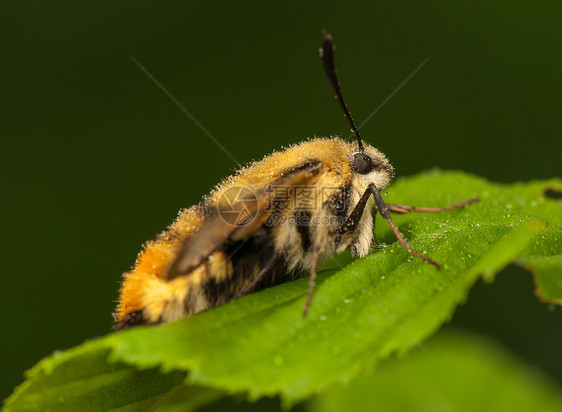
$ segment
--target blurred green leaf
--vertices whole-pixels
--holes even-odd
[[[523,184],[499,185],[461,173],[436,171],[397,181],[387,197],[387,202],[431,206],[440,206],[478,195],[483,200],[464,209],[438,214],[417,214],[396,216],[396,221],[414,248],[443,264],[442,271],[411,256],[394,241],[386,224],[378,221],[377,238],[391,244],[381,250],[342,268],[325,270],[321,273],[310,312],[306,319],[301,316],[307,288],[307,278],[265,290],[221,307],[175,323],[151,327],[140,327],[106,336],[42,361],[27,376],[27,380],[8,401],[7,410],[18,410],[32,398],[35,406],[53,404],[52,391],[58,390],[57,374],[63,369],[68,381],[80,379],[84,362],[95,354],[104,373],[102,384],[120,385],[123,399],[137,402],[135,381],[143,377],[131,370],[130,382],[119,377],[125,363],[141,369],[160,368],[160,372],[187,371],[189,383],[215,388],[229,393],[246,392],[251,399],[279,395],[287,406],[300,401],[336,382],[346,382],[394,352],[403,352],[419,344],[451,317],[456,306],[464,301],[470,288],[481,274],[488,281],[507,264],[515,262],[529,267],[541,275],[537,279],[542,299],[554,301],[562,297],[556,287],[560,271],[562,204],[542,196],[545,188],[562,187],[560,179]],[[80,399],[100,399],[100,410],[105,410],[101,398],[108,397],[103,387],[86,381],[80,388]],[[163,395],[175,386],[178,374],[167,375],[175,384],[165,385],[146,382],[146,397]],[[551,261],[547,269],[537,262]],[[338,265],[338,257],[331,264]]]
[[[107,362],[109,349],[97,342],[88,342],[76,348],[63,352],[58,352],[40,362],[26,373],[27,379],[6,402],[5,410],[14,411],[75,411],[79,410],[98,411],[145,411],[162,401],[165,394],[184,381],[185,373],[176,371],[164,374],[155,369],[139,370],[121,362],[111,363]]]
[[[313,400],[311,410],[315,412],[327,412],[347,410],[357,411],[414,411],[418,412],[447,410],[454,411],[544,411],[562,411],[562,392],[555,384],[508,353],[497,345],[468,334],[448,332],[430,340],[425,346],[426,352],[417,351],[402,359],[385,362],[369,376],[358,377],[344,387],[332,387]]]

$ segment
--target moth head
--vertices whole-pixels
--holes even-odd
[[[375,148],[367,144],[364,144],[362,149],[353,150],[348,156],[352,168],[357,178],[366,185],[373,183],[380,190],[387,186],[394,177],[394,170],[385,156]]]

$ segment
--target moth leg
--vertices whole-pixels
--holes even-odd
[[[346,220],[344,226],[340,227],[339,234],[340,238],[344,234],[351,231],[352,232],[355,230],[362,216],[367,203],[371,195],[370,190],[366,190],[349,216]],[[374,213],[376,214],[376,206],[373,208],[375,209]]]
[[[401,245],[411,254],[424,260],[440,269],[441,265],[432,259],[428,257],[421,254],[413,249],[405,239],[400,232],[398,228],[391,218],[388,207],[382,198],[379,191],[374,184],[370,184],[367,190],[373,194],[375,201],[376,206],[381,215],[389,224],[395,236]]]
[[[371,209],[371,213],[373,225],[373,244],[376,245],[376,237],[375,230],[376,224],[377,208],[375,203]]]
[[[419,207],[407,205],[395,204],[386,204],[389,211],[395,213],[401,214],[405,214],[415,212],[421,212],[438,213],[459,208],[466,206],[473,203],[479,202],[480,200],[477,196],[466,200],[462,202],[457,203],[443,207],[435,208]]]
[[[303,312],[303,317],[307,315],[310,307],[315,286],[315,282],[317,271],[318,260],[320,256],[321,248],[325,241],[327,236],[329,227],[326,225],[320,223],[314,227],[313,236],[311,245],[310,260],[311,261],[309,279],[308,295]],[[319,222],[322,222],[324,216],[327,216],[329,211],[329,207],[328,203],[325,203],[322,208],[321,212],[319,215]]]
[[[254,289],[264,277],[267,273],[271,267],[274,261],[274,257],[271,257],[265,265],[260,271],[255,278],[238,293],[233,299],[237,299],[242,297],[252,292]]]

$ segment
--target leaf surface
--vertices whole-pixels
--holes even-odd
[[[496,344],[464,333],[453,333],[449,332],[432,338],[426,345],[426,352],[417,351],[404,359],[395,359],[384,363],[369,376],[360,376],[344,387],[333,387],[312,401],[311,412],[338,412],[344,410],[361,411],[428,411],[451,410],[462,412],[477,411],[499,411],[522,412],[533,411],[562,411],[562,394],[559,387]]]
[[[345,265],[345,258],[337,257],[321,272],[309,315],[305,319],[301,315],[306,297],[307,278],[301,279],[256,293],[218,308],[172,324],[138,328],[108,335],[42,361],[27,374],[27,379],[8,400],[5,410],[22,410],[21,405],[31,404],[45,411],[58,400],[63,406],[87,401],[100,406],[96,410],[112,410],[117,399],[128,410],[145,410],[143,403],[160,402],[188,373],[188,382],[232,393],[246,392],[251,399],[279,395],[287,406],[307,398],[336,382],[346,382],[395,352],[402,353],[422,342],[452,316],[455,308],[465,300],[471,287],[481,275],[489,282],[505,266],[513,262],[529,268],[535,272],[538,296],[545,301],[561,303],[562,204],[545,196],[545,190],[562,187],[560,179],[502,186],[463,173],[434,171],[398,181],[387,195],[387,202],[433,207],[454,203],[475,196],[481,197],[481,203],[439,214],[420,213],[396,216],[395,220],[414,248],[443,264],[440,270],[408,254],[393,238],[386,222],[378,221],[376,238],[389,245],[364,258]],[[68,398],[62,395],[68,384],[76,385],[76,396]],[[111,395],[114,388],[120,395]],[[83,367],[90,362],[92,369]]]

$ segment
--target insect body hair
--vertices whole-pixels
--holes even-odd
[[[290,280],[353,244],[359,255],[364,255],[369,249],[372,238],[372,219],[367,210],[363,215],[357,230],[340,236],[341,228],[369,181],[375,179],[378,185],[386,186],[391,178],[391,174],[374,172],[369,176],[359,176],[353,167],[353,155],[358,145],[335,138],[310,140],[275,153],[240,169],[237,173],[221,182],[199,205],[182,211],[174,223],[155,240],[146,244],[132,270],[125,274],[119,304],[115,314],[118,325],[150,324],[176,320],[225,303],[244,294]],[[180,276],[169,279],[169,271],[186,241],[213,236],[215,232],[229,230],[228,223],[218,220],[225,202],[233,189],[238,197],[242,192],[237,188],[247,189],[248,196],[270,190],[267,199],[273,202],[279,199],[281,191],[291,190],[290,202],[261,214],[269,217],[244,235],[238,235],[239,229],[226,236],[224,241],[198,265]],[[386,158],[371,146],[365,146],[370,154],[386,165]],[[314,238],[321,245],[316,253],[311,249]],[[299,192],[310,191],[308,199],[298,197]],[[273,221],[274,212],[285,220]],[[302,204],[312,196],[315,204]]]

